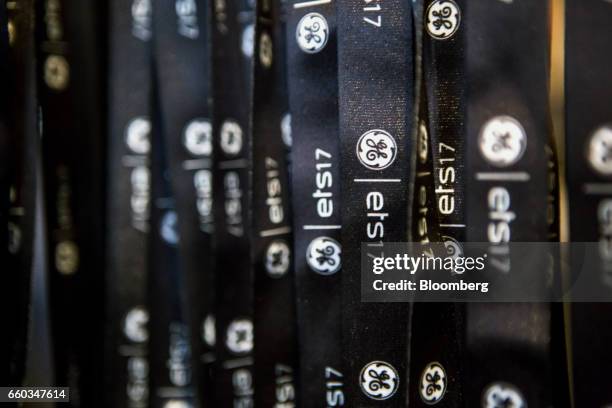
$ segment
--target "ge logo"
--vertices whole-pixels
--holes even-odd
[[[60,55],[50,55],[45,59],[44,70],[44,75],[45,83],[52,89],[59,91],[66,89],[69,80],[70,68],[66,59]]]
[[[260,61],[263,67],[268,68],[272,65],[273,59],[273,46],[271,38],[268,33],[264,32],[260,35],[259,51],[259,55]]]
[[[417,148],[418,152],[418,156],[421,163],[424,164],[427,162],[428,154],[428,135],[427,128],[424,122],[421,122],[419,126],[418,139],[418,144]]]
[[[253,326],[251,321],[246,319],[237,319],[230,323],[227,330],[226,345],[230,351],[236,354],[246,354],[253,350]]]
[[[454,259],[463,256],[463,250],[462,245],[454,238],[449,236],[441,236],[442,241],[446,252],[444,257],[449,257]]]
[[[254,25],[252,24],[245,27],[242,34],[241,41],[241,48],[242,52],[245,57],[250,58],[253,56],[254,48],[254,36],[255,32]]]
[[[521,124],[515,119],[509,116],[497,116],[485,123],[480,133],[479,145],[482,156],[492,165],[500,167],[507,167],[517,162],[523,155],[525,151],[527,142],[526,133]]]
[[[130,121],[125,132],[125,140],[128,147],[133,153],[140,154],[146,154],[150,151],[151,145],[150,141],[151,123],[146,117],[137,117]]]
[[[507,383],[493,383],[486,388],[483,394],[482,403],[483,408],[527,408],[527,405],[522,395],[518,389],[512,385]]]
[[[391,165],[395,159],[397,154],[397,146],[393,137],[387,131],[375,129],[365,133],[358,139],[356,150],[357,156],[362,165],[371,170],[383,170]]]
[[[367,397],[376,400],[385,400],[393,396],[399,387],[399,375],[393,366],[383,361],[373,361],[362,368],[360,375],[360,387]]]
[[[290,264],[290,250],[288,246],[284,241],[276,240],[269,245],[266,252],[265,263],[266,270],[271,277],[282,277],[288,271]]]
[[[221,127],[221,133],[220,144],[222,151],[231,156],[235,156],[241,151],[243,143],[243,139],[242,130],[239,124],[234,121],[228,120],[223,123]]]
[[[73,241],[67,240],[58,243],[55,250],[55,265],[58,271],[64,275],[71,275],[75,273],[79,264],[79,253],[77,245]]]
[[[163,216],[161,222],[160,230],[160,234],[162,238],[166,243],[170,245],[174,245],[178,244],[179,240],[178,227],[178,217],[176,211],[167,211]]]
[[[322,236],[313,239],[307,248],[306,255],[306,261],[310,268],[315,272],[322,275],[331,275],[337,272],[341,266],[341,246],[337,241],[331,238]]]
[[[202,325],[202,329],[201,333],[203,342],[210,347],[214,347],[216,343],[216,338],[215,317],[209,313],[204,320]]]
[[[421,376],[420,385],[420,394],[421,398],[426,404],[431,405],[435,404],[442,400],[446,391],[447,385],[446,374],[442,365],[437,362],[432,362],[426,366]]]
[[[9,222],[8,225],[8,249],[10,254],[16,254],[19,250],[21,248],[22,236],[21,230],[15,223]]]
[[[172,400],[166,401],[162,408],[192,408],[192,404],[184,400],[180,400],[174,399]]]
[[[126,315],[124,319],[123,330],[125,336],[132,342],[141,343],[148,340],[148,334],[147,325],[149,321],[149,316],[147,311],[139,305],[138,307],[132,308]]]
[[[327,44],[329,36],[329,27],[327,21],[323,15],[313,12],[303,16],[298,23],[296,29],[296,40],[300,49],[306,53],[312,54],[320,52]]]
[[[286,113],[283,117],[281,121],[281,135],[283,142],[287,148],[290,148],[292,144],[292,136],[291,119],[291,115],[290,113]]]
[[[134,0],[131,8],[133,25],[132,32],[135,36],[143,41],[148,41],[151,37],[151,27],[152,13],[151,0]]]
[[[607,176],[612,175],[612,128],[608,126],[604,126],[597,129],[590,138],[587,150],[587,158],[589,163],[593,169],[602,175]]]
[[[209,121],[205,119],[194,119],[186,126],[183,135],[183,142],[186,149],[192,154],[198,156],[211,156],[213,147],[212,143],[212,127]]]
[[[447,39],[453,36],[459,28],[461,16],[460,8],[458,6],[453,0],[438,0],[431,3],[428,8],[426,13],[427,19],[426,25],[427,31],[431,37],[441,40]]]

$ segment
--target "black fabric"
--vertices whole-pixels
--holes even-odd
[[[255,406],[292,406],[296,400],[295,377],[297,354],[292,257],[292,240],[288,180],[281,126],[286,104],[282,99],[285,95],[283,80],[285,66],[285,34],[281,16],[281,4],[279,0],[259,1],[256,6],[255,42],[253,87],[252,194],[253,227],[251,231],[252,241],[252,258],[254,274],[254,320],[255,346],[254,350],[255,390]]]
[[[70,406],[92,406],[100,397],[101,366],[100,353],[94,352],[103,348],[102,326],[97,323],[102,320],[104,253],[104,171],[105,149],[103,145],[105,106],[104,97],[105,40],[101,30],[105,13],[104,5],[93,1],[50,0],[37,3],[37,51],[39,100],[41,109],[43,166],[46,218],[48,266],[56,383],[72,387]]]
[[[161,408],[170,404],[193,405],[198,401],[194,388],[194,360],[192,356],[191,309],[186,300],[187,283],[185,261],[180,255],[180,246],[182,238],[180,234],[178,206],[179,197],[176,191],[176,173],[172,171],[176,161],[176,133],[182,124],[179,111],[173,109],[179,107],[181,95],[168,92],[166,64],[171,64],[165,58],[169,46],[180,48],[180,38],[174,33],[194,36],[194,24],[184,25],[182,12],[186,12],[189,23],[194,23],[188,16],[194,12],[193,8],[175,8],[163,1],[153,1],[152,62],[153,66],[152,87],[152,200],[149,269],[150,276],[148,298],[152,318],[151,323],[150,382],[151,406]]]
[[[252,42],[254,16],[251,2],[244,0],[231,0],[223,3],[211,2],[214,17],[212,34],[214,115],[213,120],[214,148],[215,152],[213,182],[214,187],[215,241],[216,252],[215,275],[217,293],[216,304],[216,348],[217,360],[214,386],[216,406],[222,407],[252,405],[254,376],[252,368],[253,271],[251,265],[250,229],[252,222],[250,166],[251,148],[251,92],[253,47]]]
[[[8,143],[2,147],[4,154],[3,162],[9,165],[7,176],[9,190],[3,191],[3,196],[11,201],[8,213],[8,246],[8,256],[6,266],[6,293],[2,295],[7,305],[3,319],[6,328],[1,345],[2,353],[7,353],[6,358],[2,357],[3,371],[1,375],[3,383],[13,385],[20,385],[24,379],[28,340],[27,331],[29,322],[31,275],[34,238],[34,222],[35,202],[37,183],[34,164],[38,158],[39,140],[37,121],[36,77],[34,31],[34,4],[30,1],[18,1],[16,6],[8,10],[8,19],[12,28],[9,54],[2,56],[8,58],[3,67],[9,67],[2,77],[9,79],[5,85],[10,101],[9,109],[10,119],[2,122],[8,126],[2,131],[8,131],[9,138]],[[3,96],[2,115],[6,113],[6,101]],[[3,31],[3,41],[7,40],[5,31]],[[7,237],[2,235],[3,245]],[[5,207],[1,211],[5,215]]]
[[[408,237],[408,188],[411,178],[413,103],[414,96],[412,3],[404,1],[392,1],[384,4],[365,7],[361,4],[346,0],[339,0],[337,4],[338,43],[340,142],[341,149],[342,243],[343,258],[342,295],[343,352],[346,372],[346,402],[348,406],[401,406],[407,402],[408,364],[408,336],[410,324],[410,305],[398,303],[361,303],[360,262],[364,256],[380,256],[380,242],[406,241]],[[380,377],[384,384],[381,390],[375,376]],[[382,391],[384,400],[373,400],[372,396],[380,396]],[[363,252],[361,246],[363,241],[366,245]]]
[[[134,3],[119,0],[110,2],[109,17],[109,64],[108,173],[107,227],[106,322],[106,340],[104,374],[106,391],[104,400],[105,406],[122,407],[148,407],[149,401],[148,323],[150,318],[147,306],[147,265],[150,224],[151,174],[150,162],[151,138],[151,113],[150,104],[151,68],[150,41],[152,33],[152,10],[149,0]]]
[[[588,273],[592,282],[598,282],[599,292],[592,295],[605,299],[612,295],[607,248],[609,244],[608,209],[610,194],[609,188],[610,176],[596,171],[592,162],[606,158],[589,154],[589,146],[596,131],[611,123],[611,111],[605,102],[612,94],[612,82],[610,78],[610,63],[609,40],[612,30],[609,22],[612,15],[612,4],[601,1],[586,1],[568,0],[566,4],[565,83],[566,106],[565,115],[567,183],[569,202],[570,240],[576,242],[599,242],[601,251],[594,268],[586,272],[582,266],[581,252],[572,252],[571,265],[573,274]],[[573,392],[575,407],[604,406],[612,404],[612,393],[605,380],[609,376],[604,369],[612,363],[612,354],[609,347],[612,332],[610,323],[611,303],[573,303],[571,309],[571,346],[570,351],[573,369]]]
[[[336,8],[335,2],[303,7],[301,0],[289,4],[286,38],[287,42],[287,61],[292,149],[291,177],[294,233],[294,254],[296,300],[299,340],[299,406],[306,406],[313,401],[332,407],[345,405],[344,386],[345,382],[342,356],[341,335],[341,295],[342,254],[334,253],[337,247],[328,245],[332,252],[319,261],[314,259],[316,269],[310,267],[307,252],[311,243],[318,239],[323,243],[329,238],[339,244],[341,211],[339,154]],[[326,20],[328,27],[326,46],[317,53],[305,53],[296,42],[296,32],[301,19],[312,12],[321,14]]]
[[[148,306],[152,317],[150,325],[150,399],[152,407],[162,408],[171,402],[190,404],[194,403],[194,393],[192,381],[192,364],[188,313],[184,306],[184,286],[183,265],[179,257],[178,245],[180,240],[175,196],[172,189],[166,149],[166,141],[169,136],[164,130],[165,117],[159,103],[158,88],[154,85],[152,89],[153,101],[152,114],[153,120],[151,164],[152,184],[151,226],[149,259]]]
[[[430,22],[429,7],[440,2],[433,0],[419,3],[418,28],[421,37],[420,70],[419,120],[417,131],[417,168],[415,182],[413,240],[425,244],[429,242],[444,242],[447,253],[436,256],[462,256],[461,244],[465,236],[464,202],[465,192],[464,185],[465,169],[464,150],[465,132],[463,127],[465,112],[464,81],[465,21],[461,20],[459,26],[450,38],[440,39],[433,37],[428,31],[427,26]],[[464,305],[444,303],[420,303],[417,295],[413,309],[410,360],[410,406],[427,406],[437,402],[446,407],[462,407]],[[433,362],[443,366],[445,377],[443,381],[444,393],[439,400],[435,394],[428,394],[422,377]],[[455,2],[461,13],[465,14],[465,2]]]
[[[191,335],[192,357],[192,377],[200,403],[213,404],[211,368],[214,361],[214,344],[211,340],[210,325],[214,321],[213,300],[214,291],[212,249],[213,220],[212,207],[212,138],[210,77],[209,32],[210,28],[208,2],[199,0],[180,2],[176,4],[161,1],[153,3],[156,15],[155,25],[157,85],[162,116],[161,131],[166,135],[164,148],[167,153],[171,182],[176,202],[180,240],[179,251],[183,268],[183,289],[184,310],[189,312],[187,316]]]
[[[505,267],[512,264],[512,256],[532,256],[532,254],[504,254],[505,243],[510,241],[529,242],[547,241],[549,228],[547,220],[548,200],[548,166],[545,148],[549,140],[550,128],[547,81],[549,39],[548,24],[548,2],[511,3],[493,2],[469,2],[465,20],[480,23],[467,25],[467,155],[468,176],[466,190],[470,192],[466,202],[468,228],[467,241],[491,243],[488,253],[488,265],[499,265],[497,270],[502,274]],[[551,407],[553,397],[551,363],[551,309],[549,304],[473,303],[467,305],[466,340],[465,405],[474,406],[484,401],[512,401],[531,407]],[[509,116],[518,122],[524,131],[494,130],[493,135],[508,137],[524,134],[526,141],[524,153],[514,164],[493,164],[486,160],[481,137],[488,121],[501,116]],[[547,291],[548,258],[539,253],[533,260],[542,265],[542,275],[533,277],[533,285]],[[514,179],[508,178],[508,174],[520,176]],[[512,150],[502,144],[502,151]],[[506,279],[513,279],[511,272]]]

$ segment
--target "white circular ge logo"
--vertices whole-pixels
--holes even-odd
[[[216,343],[216,338],[215,317],[209,313],[203,321],[201,333],[203,341],[210,347],[213,347]]]
[[[251,321],[247,319],[237,319],[230,323],[227,330],[226,345],[230,351],[236,354],[245,354],[250,352],[253,348],[253,326]]]
[[[250,58],[253,56],[254,48],[254,41],[255,29],[253,23],[244,28],[242,33],[241,44],[241,48],[242,52],[245,57]]]
[[[423,164],[427,162],[428,154],[428,135],[427,128],[424,122],[421,122],[419,126],[418,139],[418,144],[417,148],[419,160]]]
[[[273,59],[273,47],[272,40],[269,34],[265,32],[263,32],[260,37],[259,48],[259,55],[260,61],[263,67],[268,68],[272,65]]]
[[[166,402],[163,406],[163,408],[192,408],[192,404],[184,400],[178,400],[174,399]]]
[[[68,85],[70,74],[70,68],[67,59],[60,55],[50,55],[45,59],[44,74],[45,83],[52,89],[60,91],[65,89]]]
[[[193,119],[185,128],[183,134],[183,143],[188,152],[197,156],[210,156],[213,148],[212,141],[212,127],[210,122],[205,119]]]
[[[151,123],[146,117],[137,117],[130,121],[126,128],[125,137],[126,144],[133,153],[140,154],[146,154],[150,151],[151,145],[150,141]]]
[[[522,395],[518,389],[512,385],[507,383],[493,383],[486,388],[483,394],[482,401],[482,408],[527,408],[527,405]]]
[[[75,242],[70,240],[66,240],[58,243],[55,249],[55,265],[58,271],[64,275],[71,275],[75,273],[79,265],[79,250]]]
[[[482,156],[491,164],[500,167],[506,167],[516,163],[523,155],[526,149],[527,139],[526,133],[521,124],[515,118],[508,116],[498,116],[491,119],[485,123],[480,132],[479,145]]]
[[[438,0],[431,3],[428,8],[426,13],[427,19],[426,25],[427,31],[431,37],[441,40],[447,39],[453,36],[459,28],[461,16],[460,8],[458,6],[453,0]]]
[[[284,143],[287,148],[290,148],[292,144],[292,136],[291,119],[291,115],[290,113],[286,113],[283,117],[281,121],[281,136]]]
[[[384,400],[393,396],[399,387],[399,376],[395,368],[388,363],[383,361],[372,361],[362,368],[360,375],[360,386],[365,395],[374,400]]]
[[[387,132],[383,130],[375,129],[367,132],[362,135],[357,142],[356,151],[359,161],[367,168],[373,170],[382,170],[390,166],[396,158],[397,152],[397,146],[393,137]]]
[[[612,175],[612,128],[609,126],[602,126],[593,133],[589,141],[587,149],[587,158],[589,163],[593,169],[602,175],[607,176]]]
[[[9,222],[7,226],[8,226],[8,249],[11,254],[16,254],[21,247],[22,235],[21,230],[15,223]]]
[[[432,362],[426,366],[421,376],[420,383],[420,395],[422,400],[427,404],[432,405],[437,403],[443,399],[447,386],[446,374],[442,365],[437,362]]]
[[[160,230],[160,234],[164,241],[170,245],[174,245],[178,244],[179,240],[178,225],[178,217],[176,211],[168,211],[164,213],[161,221]]]
[[[310,268],[315,272],[322,275],[331,275],[337,272],[341,266],[341,246],[337,241],[329,237],[321,236],[312,240],[306,250],[306,261]]]
[[[312,54],[320,52],[326,45],[329,37],[329,27],[327,21],[323,15],[313,12],[303,16],[298,23],[296,29],[296,40],[300,49],[306,53]]]
[[[266,251],[265,264],[266,269],[269,275],[273,277],[281,277],[288,271],[290,264],[290,250],[287,244],[284,241],[276,240],[271,242]]]
[[[142,307],[138,306],[131,309],[126,315],[124,319],[123,330],[124,334],[130,341],[138,343],[144,342],[148,340],[148,334],[147,325],[149,321],[149,316],[147,311]]]
[[[462,246],[457,239],[450,236],[442,235],[441,239],[444,245],[444,248],[446,252],[443,256],[455,259],[463,256],[463,250]]]
[[[221,127],[221,132],[220,145],[222,150],[227,154],[233,156],[237,155],[241,151],[243,142],[242,130],[239,124],[232,120],[228,120],[223,123]]]

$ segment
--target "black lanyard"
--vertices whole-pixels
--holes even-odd
[[[468,22],[479,22],[467,25],[467,114],[466,118],[467,144],[467,190],[470,195],[466,198],[467,242],[489,242],[488,255],[489,272],[512,278],[512,258],[519,255],[507,250],[509,242],[544,242],[548,240],[548,166],[545,149],[550,135],[548,103],[548,2],[515,3],[491,2],[470,2],[464,13]],[[465,402],[466,406],[512,404],[516,406],[545,407],[552,405],[551,360],[551,307],[545,303],[472,303],[467,305],[466,340]],[[533,277],[534,285],[539,285],[548,278],[542,267],[542,275]]]
[[[345,0],[337,2],[340,131],[342,213],[343,291],[343,340],[346,374],[347,406],[399,406],[406,403],[410,316],[410,306],[402,303],[361,303],[361,259],[367,256],[380,256],[382,242],[405,241],[408,237],[408,187],[411,180],[413,100],[414,99],[412,6],[410,2],[396,1],[363,5]]]
[[[297,360],[295,330],[295,314],[293,286],[292,243],[291,217],[289,202],[288,178],[282,134],[282,122],[286,104],[282,99],[286,95],[283,82],[285,66],[285,34],[281,16],[281,4],[278,0],[258,2],[256,10],[253,94],[252,191],[253,226],[252,231],[252,258],[254,273],[255,383],[255,406],[295,406],[296,393],[294,380]]]
[[[210,372],[214,357],[214,340],[212,236],[213,231],[212,164],[213,140],[210,98],[209,14],[208,3],[200,0],[186,0],[176,3],[156,2],[154,6],[157,17],[155,23],[157,83],[162,116],[161,126],[164,133],[169,167],[176,204],[180,239],[179,248],[184,275],[186,308],[189,312],[189,324],[192,338],[193,374],[200,401],[212,404],[212,392]]]
[[[248,406],[253,403],[254,374],[252,370],[253,332],[253,272],[251,266],[250,228],[251,224],[251,189],[249,173],[251,153],[251,87],[254,25],[252,4],[245,0],[232,0],[225,2],[211,2],[214,17],[212,33],[214,115],[213,120],[214,148],[215,152],[213,178],[214,196],[216,263],[216,341],[217,367],[215,377],[215,395],[218,406]]]
[[[105,405],[117,407],[147,407],[149,403],[148,323],[150,318],[146,300],[147,278],[147,251],[150,227],[151,170],[150,165],[151,137],[150,86],[151,82],[150,43],[152,32],[152,11],[150,0],[136,0],[132,2],[119,0],[111,2],[109,16],[109,97],[108,218],[106,308],[108,325],[106,335],[107,346],[104,373],[104,383],[107,390]]]
[[[565,73],[566,115],[566,148],[567,182],[569,198],[570,238],[571,242],[590,242],[599,249],[595,260],[590,268],[583,267],[583,257],[579,250],[572,251],[571,265],[573,274],[588,274],[592,289],[590,293],[598,302],[611,297],[612,269],[608,254],[611,199],[610,170],[608,159],[612,117],[609,107],[601,103],[612,95],[612,84],[610,70],[609,38],[612,32],[609,22],[612,15],[612,4],[604,1],[580,1],[572,0],[566,2],[566,44],[565,53],[566,69]],[[610,323],[611,303],[573,303],[571,310],[571,351],[573,371],[573,393],[575,406],[605,406],[612,403],[612,392],[606,384],[605,368],[612,362],[612,353],[609,346],[612,335]]]
[[[7,305],[7,312],[3,317],[6,327],[5,336],[2,342],[2,354],[3,370],[0,376],[7,384],[20,385],[23,379],[25,368],[29,313],[32,258],[33,254],[35,201],[37,184],[35,163],[38,159],[38,146],[35,53],[34,34],[33,30],[34,6],[32,1],[18,1],[7,11],[11,29],[9,54],[2,52],[3,66],[10,68],[4,73],[8,79],[6,95],[10,95],[10,120],[6,121],[9,140],[3,153],[3,161],[8,164],[7,184],[2,183],[3,197],[8,198],[9,202],[3,201],[2,214],[8,217],[8,238],[2,235],[2,248],[7,248],[6,291],[3,295]],[[6,100],[2,100],[2,116],[6,113]],[[6,47],[7,33],[3,30],[3,47]],[[3,207],[10,202],[10,208]],[[7,16],[2,15],[3,23]]]
[[[292,191],[296,293],[300,356],[299,366],[300,404],[305,406],[312,401],[332,407],[345,405],[344,385],[346,380],[344,376],[341,341],[341,289],[342,251],[340,243],[341,213],[339,155],[336,5],[334,1],[313,3],[306,1],[296,1],[289,4],[287,31],[287,61],[291,124],[292,156]]]
[[[180,239],[175,197],[172,189],[166,148],[168,135],[164,130],[164,116],[160,108],[158,90],[154,84],[152,115],[153,120],[151,164],[152,183],[151,230],[150,238],[148,303],[151,315],[150,330],[151,334],[149,359],[150,363],[150,389],[151,407],[162,408],[172,402],[188,406],[194,404],[194,393],[192,381],[192,360],[188,313],[185,309],[183,297],[185,288],[182,263],[179,257],[178,247]],[[155,47],[157,53],[160,48]]]
[[[39,99],[41,108],[43,167],[48,242],[47,246],[52,328],[54,347],[56,383],[71,386],[71,406],[91,406],[99,394],[95,375],[101,364],[100,353],[95,352],[103,348],[102,327],[99,323],[102,316],[104,226],[104,126],[103,119],[105,111],[104,98],[104,44],[100,29],[104,19],[104,10],[97,2],[58,0],[47,0],[37,4],[38,79]]]
[[[413,202],[413,240],[425,244],[429,242],[443,242],[447,252],[443,255],[461,256],[463,251],[461,244],[465,237],[464,200],[464,182],[465,172],[464,148],[465,134],[464,127],[465,105],[463,76],[465,44],[464,2],[442,2],[434,0],[422,2],[418,18],[421,38],[420,71],[419,120],[417,130],[417,170],[415,176],[415,196]],[[412,321],[410,364],[410,406],[426,406],[438,404],[448,407],[462,407],[462,360],[464,325],[464,305],[448,303],[420,303],[417,296]],[[447,15],[447,24],[435,24],[438,15]]]

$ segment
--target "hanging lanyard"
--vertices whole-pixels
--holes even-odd
[[[12,103],[8,106],[11,119],[7,121],[9,136],[8,146],[11,154],[6,157],[5,163],[9,163],[7,193],[5,197],[9,197],[8,220],[8,241],[4,241],[8,248],[6,293],[2,296],[8,301],[7,313],[4,318],[6,329],[2,349],[6,356],[2,360],[7,373],[3,371],[1,376],[7,384],[20,385],[25,373],[26,349],[28,342],[27,333],[29,318],[31,275],[34,235],[34,219],[37,182],[34,163],[38,160],[38,147],[36,84],[34,31],[33,33],[34,4],[30,1],[19,1],[7,6],[7,15],[11,32],[8,40],[9,52],[6,56],[9,69],[6,73],[9,79],[7,92]]]
[[[151,227],[149,261],[149,284],[148,299],[151,316],[150,327],[151,334],[149,359],[150,363],[150,390],[151,406],[160,408],[172,404],[183,406],[191,406],[194,402],[194,393],[192,379],[192,361],[188,313],[185,309],[184,300],[185,283],[183,273],[183,265],[179,257],[178,247],[180,240],[176,202],[171,183],[166,149],[168,136],[163,126],[165,118],[159,100],[158,87],[153,86],[151,171],[152,175]],[[160,49],[156,41],[154,53],[159,53]]]
[[[43,167],[48,243],[47,249],[50,292],[52,332],[54,347],[56,383],[72,387],[70,406],[91,406],[98,395],[95,374],[101,364],[100,355],[95,352],[103,347],[102,326],[98,324],[102,316],[103,255],[104,241],[104,162],[103,125],[104,106],[103,53],[98,53],[103,46],[100,27],[103,15],[96,2],[59,0],[46,0],[38,4],[36,15],[37,29],[38,88],[41,112]]]
[[[415,197],[413,203],[413,240],[425,244],[429,242],[443,242],[449,256],[462,256],[465,232],[464,205],[464,179],[465,171],[464,148],[465,132],[463,127],[465,113],[463,73],[465,45],[465,21],[461,20],[464,2],[446,2],[434,0],[419,3],[420,70],[419,120],[417,130],[417,170],[415,176]],[[418,302],[418,297],[414,307],[412,322],[410,364],[410,406],[426,406],[441,403],[449,407],[462,407],[462,359],[464,327],[464,306],[460,304]],[[436,24],[437,15],[447,15],[447,24]]]
[[[567,182],[569,199],[570,237],[571,242],[588,242],[598,246],[597,258],[591,268],[582,267],[583,259],[579,250],[571,252],[571,266],[573,275],[588,274],[593,285],[592,294],[595,300],[610,299],[612,279],[612,267],[608,253],[609,241],[609,216],[612,205],[610,182],[611,169],[608,159],[608,145],[612,137],[612,117],[609,107],[601,103],[612,96],[612,83],[610,79],[610,58],[609,45],[606,40],[612,32],[609,22],[612,15],[612,4],[605,1],[584,1],[568,0],[566,4],[565,85],[566,104],[565,118]],[[612,355],[609,346],[612,335],[609,316],[612,309],[609,303],[573,303],[571,309],[571,329],[574,403],[578,406],[605,406],[612,403],[612,392],[605,384],[604,368],[612,362]]]
[[[338,98],[336,20],[336,2],[320,2],[296,1],[288,4],[287,45],[287,62],[291,123],[292,159],[292,190],[296,302],[300,350],[299,373],[300,393],[298,397],[302,405],[315,401],[330,407],[344,406],[346,402],[344,391],[345,380],[342,357],[341,332],[341,289],[342,251],[340,243],[341,214],[339,161]]]
[[[548,103],[548,2],[510,3],[500,2],[470,2],[465,12],[467,25],[466,81],[467,85],[467,186],[467,242],[488,242],[488,262],[490,271],[512,279],[512,250],[507,244],[511,242],[544,242],[548,240],[548,167],[545,149],[550,135]],[[543,407],[552,405],[551,362],[551,309],[548,303],[471,303],[467,305],[466,338],[465,404],[469,406],[483,405],[493,407],[503,403],[518,406]],[[543,271],[540,276],[533,276],[534,286],[548,279]]]
[[[192,345],[194,383],[200,401],[212,404],[212,390],[210,372],[214,358],[214,340],[212,236],[213,231],[212,164],[213,140],[210,98],[209,17],[208,3],[200,0],[183,0],[175,3],[161,2],[155,3],[160,18],[156,20],[156,45],[160,51],[156,53],[159,99],[162,115],[161,125],[166,136],[165,144],[173,189],[175,193],[180,240],[179,251],[185,275],[185,307],[190,313],[189,320]]]
[[[368,256],[380,256],[382,242],[406,241],[408,237],[408,189],[411,179],[413,102],[414,96],[412,6],[410,2],[400,1],[366,3],[360,4],[345,0],[337,1],[338,32],[339,102],[341,167],[343,277],[342,275],[343,351],[345,358],[347,406],[397,406],[405,403],[408,366],[408,336],[410,324],[410,306],[402,303],[361,303],[361,258]]]
[[[234,406],[247,406],[253,403],[254,374],[252,370],[253,332],[253,272],[251,266],[250,228],[251,224],[251,185],[249,176],[251,152],[251,90],[254,25],[252,4],[245,0],[231,0],[226,2],[212,2],[214,20],[212,34],[213,74],[213,99],[214,103],[213,130],[215,146],[213,181],[214,197],[216,263],[216,324],[217,340],[216,344],[217,364],[215,379],[216,402],[222,406],[232,400]]]
[[[151,170],[150,165],[151,137],[150,86],[151,82],[150,41],[152,34],[152,11],[150,0],[135,0],[131,2],[119,0],[111,2],[109,16],[109,114],[108,199],[107,282],[106,301],[108,327],[106,336],[107,344],[104,375],[107,392],[106,403],[109,407],[149,407],[148,324],[150,317],[146,299],[147,277],[147,251],[150,227]]]
[[[286,97],[283,87],[282,79],[285,68],[284,31],[281,19],[281,1],[262,1],[257,3],[256,13],[253,94],[252,189],[253,226],[252,231],[252,259],[254,271],[254,311],[255,343],[254,353],[255,363],[255,406],[295,406],[296,395],[294,378],[297,359],[297,352],[293,282],[291,213],[289,209],[288,178],[282,134],[282,122],[285,106],[281,98]]]

